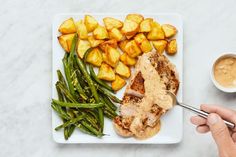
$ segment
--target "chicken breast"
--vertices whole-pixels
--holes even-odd
[[[131,80],[126,89],[120,109],[120,116],[116,117],[113,121],[114,126],[117,133],[122,136],[127,137],[133,136],[139,139],[144,139],[149,138],[155,135],[160,129],[161,124],[160,121],[161,116],[168,110],[172,108],[172,100],[170,96],[166,93],[166,89],[176,94],[178,90],[179,84],[178,75],[176,71],[175,67],[166,57],[155,52],[150,52],[144,54],[140,56],[136,65],[134,74]]]

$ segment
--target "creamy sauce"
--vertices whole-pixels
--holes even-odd
[[[217,82],[221,85],[228,88],[235,88],[236,86],[236,58],[230,57],[226,57],[228,58],[223,58],[218,61],[215,65],[214,70],[214,75]]]

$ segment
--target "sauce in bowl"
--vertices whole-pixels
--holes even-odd
[[[214,70],[214,76],[216,81],[222,86],[228,88],[236,88],[236,57],[232,57],[228,56],[226,57],[221,58],[215,63]]]

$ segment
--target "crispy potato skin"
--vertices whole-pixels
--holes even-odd
[[[95,28],[93,32],[94,38],[97,39],[108,39],[109,38],[107,30],[106,31],[105,27],[101,26],[99,26]]]
[[[169,24],[164,24],[163,23],[162,28],[165,34],[165,37],[168,38],[172,37],[177,34],[177,29],[173,26]]]
[[[167,45],[167,41],[165,40],[159,40],[155,41],[152,41],[154,48],[156,49],[157,53],[162,54],[163,54],[163,53],[165,50]]]
[[[58,31],[63,34],[67,34],[76,33],[76,28],[73,18],[68,18],[70,19],[65,20],[59,27]]]
[[[107,45],[105,50],[105,54],[103,55],[104,57],[104,61],[108,64],[113,67],[117,67],[116,66],[119,61],[120,57],[120,52],[116,49],[108,45]]]
[[[165,39],[165,35],[163,30],[162,29],[162,28],[159,23],[155,22],[152,22],[152,28],[150,32],[148,33],[147,38],[150,40],[156,40]]]
[[[142,53],[141,49],[140,49],[134,40],[132,40],[128,42],[125,46],[125,51],[129,56],[134,58],[138,56]]]
[[[140,27],[139,32],[150,32],[152,28],[152,24],[153,20],[152,18],[146,18],[145,20],[140,23]]]
[[[86,61],[90,63],[95,66],[100,67],[103,61],[102,55],[99,49],[98,48],[94,48],[88,55],[86,59]]]
[[[100,45],[100,44],[104,42],[104,40],[98,40],[96,39],[92,36],[88,36],[88,40],[91,46],[92,47],[96,47]]]
[[[86,27],[83,21],[84,20],[79,20],[81,21],[76,22],[77,32],[80,39],[87,39],[88,37],[88,32]]]
[[[128,53],[123,53],[120,57],[120,59],[125,65],[130,66],[134,66],[136,63],[136,59],[131,57],[128,55],[126,54]]]
[[[121,76],[127,78],[129,78],[131,74],[130,68],[123,63],[121,62],[119,62],[115,69],[115,72]]]
[[[90,32],[94,31],[94,30],[98,25],[98,24],[97,20],[93,17],[89,15],[85,15],[84,20],[84,22],[88,32]]]
[[[113,28],[117,28],[118,29],[122,27],[123,26],[123,22],[117,19],[111,17],[107,17],[103,19],[103,21],[107,30],[109,31],[113,29]]]
[[[120,30],[116,28],[114,28],[109,32],[109,36],[111,39],[115,39],[116,41],[120,41],[124,39],[124,37]]]
[[[166,50],[167,54],[171,55],[175,55],[177,52],[177,43],[176,39],[173,39],[169,41],[167,45]]]
[[[113,67],[111,67],[107,64],[106,63],[102,63],[99,69],[99,71],[97,77],[100,79],[108,81],[114,81],[115,79],[115,74],[112,68]]]
[[[126,81],[119,76],[120,75],[115,75],[115,80],[111,83],[112,87],[112,89],[116,91],[119,90],[126,85]]]
[[[58,38],[58,40],[63,49],[67,52],[70,52],[70,49],[73,38],[75,34],[74,32],[74,34],[70,34],[60,35]]]
[[[140,14],[128,14],[126,17],[126,19],[136,22],[138,24],[140,24],[144,19],[144,17]]]
[[[139,24],[131,20],[126,19],[124,22],[124,24],[121,30],[123,34],[127,36],[131,36],[137,33],[139,29]]]

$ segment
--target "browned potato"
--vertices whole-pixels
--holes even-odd
[[[117,67],[116,66],[119,60],[120,56],[120,52],[116,49],[108,45],[107,45],[105,50],[104,61],[108,64],[113,67]]]
[[[120,41],[119,43],[119,47],[123,52],[127,51],[125,49],[126,44],[130,41],[128,40],[122,40],[124,41]]]
[[[121,30],[123,34],[128,36],[133,35],[138,32],[139,28],[139,25],[135,22],[131,20],[126,19],[124,22],[124,24]]]
[[[133,38],[136,34],[138,32],[133,33],[135,34],[130,35],[126,35],[126,38],[129,39]]]
[[[78,56],[81,58],[83,58],[85,52],[91,47],[89,42],[86,40],[81,40],[81,38],[78,42],[77,49]]]
[[[155,22],[152,22],[152,28],[150,32],[148,33],[147,38],[150,40],[156,40],[165,39],[165,35],[164,32],[161,27],[159,23]]]
[[[115,79],[115,74],[113,70],[108,64],[104,63],[102,63],[99,69],[99,71],[97,77],[100,79],[108,81],[114,81]]]
[[[104,40],[98,40],[93,38],[95,37],[91,36],[88,36],[88,40],[91,46],[92,47],[96,47],[100,44],[104,42]]]
[[[128,14],[126,17],[126,19],[131,20],[137,23],[138,24],[140,24],[144,19],[144,17],[142,15],[138,14]]]
[[[128,55],[126,54],[128,53],[123,53],[120,57],[120,59],[125,65],[132,66],[136,64],[136,59],[131,57]]]
[[[68,18],[70,19],[65,20],[60,26],[58,30],[60,32],[63,34],[67,34],[76,33],[76,28],[73,18]]]
[[[114,39],[110,39],[112,40],[108,40],[100,44],[99,47],[102,51],[105,51],[106,49],[107,44],[108,45],[114,48],[117,48],[117,41]]]
[[[116,28],[113,28],[109,33],[109,37],[112,39],[114,39],[118,41],[121,41],[124,37],[122,33],[120,32],[121,31]]]
[[[126,81],[119,76],[120,75],[115,75],[115,80],[111,83],[112,89],[116,91],[119,90],[126,85]]]
[[[111,30],[114,28],[121,28],[123,26],[123,22],[114,18],[110,17],[107,17],[103,19],[103,21],[105,25],[106,29],[110,31]]]
[[[140,27],[139,32],[150,32],[151,31],[153,19],[151,18],[146,18],[145,20],[140,23]]]
[[[75,34],[65,34],[67,35],[62,35],[58,37],[58,40],[63,49],[67,52],[70,52],[70,49],[73,38]]]
[[[177,43],[176,39],[173,39],[169,41],[167,45],[166,50],[167,54],[172,55],[176,54],[177,52]]]
[[[123,63],[121,62],[119,62],[115,69],[115,72],[121,76],[126,77],[124,78],[129,78],[131,74],[130,68]]]
[[[134,40],[132,40],[128,42],[125,46],[125,51],[129,56],[134,58],[138,56],[142,53],[141,49],[140,49]]]
[[[93,17],[89,15],[85,15],[84,20],[88,33],[89,32],[95,31],[94,30],[98,25],[98,24],[97,20]]]
[[[149,41],[148,41],[146,37],[143,33],[138,33],[140,34],[137,34],[134,38],[135,41],[142,51],[143,52],[145,52],[146,53],[151,51],[152,50],[152,46]]]
[[[95,29],[93,32],[94,38],[97,39],[108,39],[109,38],[107,30],[106,31],[105,27],[101,26],[99,26],[96,28]]]
[[[81,21],[76,22],[77,30],[78,35],[80,39],[87,39],[88,37],[88,32],[86,27],[84,23],[83,24],[83,20],[79,20]]]
[[[154,47],[159,54],[163,54],[164,50],[165,50],[167,45],[167,41],[165,40],[159,40],[155,41],[152,41]]]
[[[102,55],[99,49],[98,48],[94,48],[90,53],[89,51],[88,57],[87,55],[86,61],[94,65],[95,66],[99,66],[97,67],[101,66],[101,65],[103,61]]]
[[[163,23],[162,28],[165,34],[165,37],[167,38],[174,37],[172,36],[176,35],[177,31],[177,29],[173,26],[169,24],[164,24]]]

